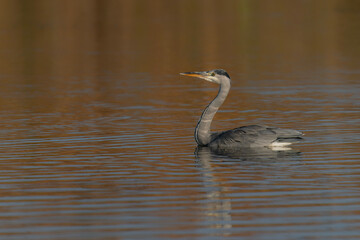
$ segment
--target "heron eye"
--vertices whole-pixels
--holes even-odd
[[[215,73],[213,72],[212,71],[211,76],[215,76]]]

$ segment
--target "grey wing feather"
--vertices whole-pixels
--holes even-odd
[[[290,129],[273,128],[268,128],[270,129],[276,133],[279,139],[280,138],[292,138],[301,137],[303,134],[300,132],[296,130]]]
[[[266,126],[256,125],[246,126],[237,128],[227,131],[219,133],[212,134],[212,140],[210,144],[211,147],[221,148],[222,147],[246,147],[267,146],[271,144],[271,143],[280,139],[292,139],[299,138],[302,134],[301,132],[294,130],[289,129],[271,128]]]

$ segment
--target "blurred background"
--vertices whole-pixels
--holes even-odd
[[[360,62],[360,2],[355,0],[225,0],[0,0],[0,209],[0,239],[185,239],[360,239],[359,156]],[[195,79],[179,76],[179,72],[211,70],[216,68],[226,69],[232,79],[232,90],[212,125],[214,130],[224,130],[243,125],[258,123],[301,130],[306,134],[306,140],[290,152],[252,152],[235,156],[216,156],[209,152],[196,152],[193,131],[202,110],[216,94],[217,86]]]
[[[227,70],[235,82],[235,88],[247,85],[258,86],[258,79],[266,78],[268,86],[275,86],[279,78],[287,77],[288,83],[334,85],[359,80],[353,75],[359,73],[360,4],[351,0],[297,1],[212,1],[148,1],[144,0],[68,1],[45,0],[23,1],[9,1],[1,0],[0,43],[1,110],[8,110],[73,113],[75,108],[78,116],[91,114],[82,107],[72,108],[74,100],[88,103],[98,100],[111,102],[115,95],[126,94],[131,98],[122,105],[145,105],[147,101],[162,101],[167,102],[177,94],[184,95],[184,91],[180,93],[164,91],[164,85],[188,84],[193,81],[177,77],[177,72],[223,68]],[[143,93],[142,99],[129,95],[134,88],[140,88]]]

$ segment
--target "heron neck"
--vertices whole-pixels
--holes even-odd
[[[198,145],[203,146],[204,146],[210,143],[211,139],[211,134],[210,127],[213,119],[216,113],[225,100],[231,87],[230,80],[228,81],[222,81],[217,95],[204,110],[195,129],[195,139]]]

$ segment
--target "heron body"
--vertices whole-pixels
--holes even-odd
[[[221,148],[232,148],[255,147],[261,147],[284,146],[289,145],[300,140],[303,134],[297,130],[277,128],[259,125],[252,125],[240,127],[226,131],[211,133],[210,129],[212,121],[216,113],[225,100],[231,87],[231,81],[229,76],[225,70],[219,69],[201,72],[190,72],[180,73],[183,75],[197,77],[220,85],[218,94],[208,105],[203,112],[195,129],[195,140],[199,146],[207,146],[218,149]]]

